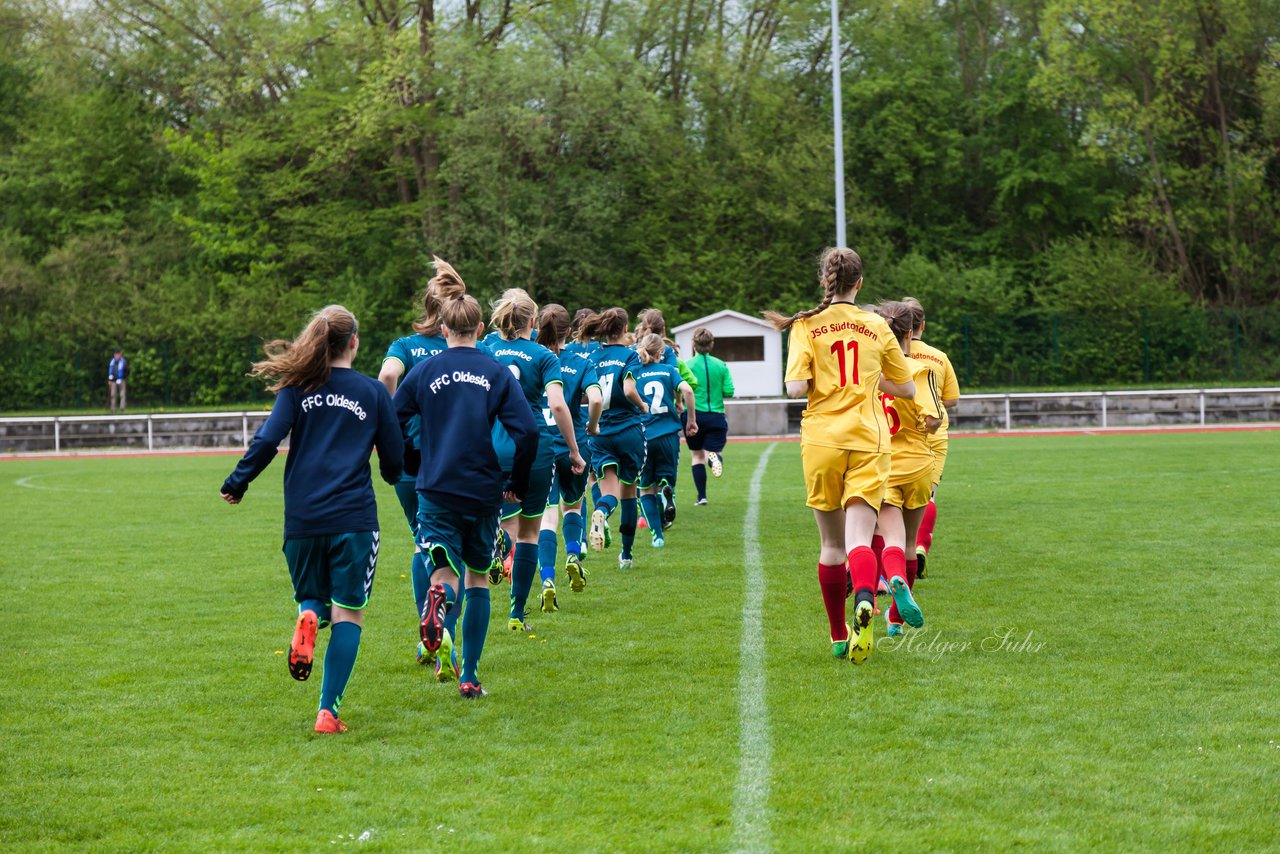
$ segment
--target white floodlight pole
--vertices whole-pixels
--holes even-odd
[[[834,161],[836,220],[836,245],[842,248],[847,246],[844,180],[841,74],[841,51],[839,29],[838,0],[831,0],[831,23],[832,27],[831,44],[833,102],[834,136]]]

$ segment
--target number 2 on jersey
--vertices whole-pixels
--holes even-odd
[[[844,388],[847,384],[860,385],[860,381],[858,373],[858,342],[855,338],[846,342],[838,340],[833,342],[830,349],[837,356],[839,364],[840,386]],[[846,352],[851,356],[851,366],[846,365]]]
[[[668,407],[662,403],[664,395],[664,390],[662,384],[655,380],[646,384],[644,390],[645,395],[651,398],[650,409],[650,414],[662,414],[668,412]]]

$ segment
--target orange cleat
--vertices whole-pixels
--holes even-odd
[[[327,709],[321,709],[318,713],[315,725],[315,732],[325,734],[339,734],[348,731],[348,726]]]
[[[309,677],[313,664],[314,650],[318,628],[318,617],[313,611],[307,610],[300,613],[291,642],[288,659],[289,674],[296,680],[305,682]]]

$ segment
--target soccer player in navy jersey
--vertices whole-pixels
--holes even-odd
[[[350,369],[360,344],[355,317],[342,306],[330,305],[317,313],[294,341],[275,340],[264,347],[268,358],[254,365],[252,375],[275,380],[269,389],[278,393],[271,413],[222,487],[222,498],[232,505],[241,503],[250,482],[268,466],[285,436],[292,436],[284,473],[284,550],[299,610],[288,658],[290,675],[302,682],[310,676],[318,628],[331,624],[330,641],[326,652],[315,732],[340,733],[348,728],[337,716],[359,651],[363,611],[371,593],[378,553],[379,527],[369,462],[371,449],[377,448],[381,477],[393,485],[403,469],[403,442],[390,397],[382,385]]]
[[[542,609],[545,613],[559,609],[554,581],[558,547],[558,529],[562,510],[567,558],[565,567],[573,592],[581,592],[586,587],[586,573],[581,557],[584,526],[582,513],[587,482],[587,471],[573,469],[568,447],[555,424],[549,404],[544,397],[542,433],[541,441],[550,443],[554,451],[554,474],[538,540],[538,564],[542,580]],[[584,354],[567,352],[565,345],[570,329],[569,315],[562,305],[551,304],[544,307],[539,315],[538,338],[559,358],[565,399],[571,413],[576,441],[584,457],[588,456],[588,436],[597,432],[602,407],[602,396],[593,365]]]
[[[400,379],[417,364],[447,349],[447,343],[441,333],[439,315],[440,302],[437,291],[438,278],[429,280],[422,296],[419,318],[412,324],[413,334],[395,340],[388,348],[378,377],[391,395],[395,394]],[[414,475],[404,471],[394,487],[406,519],[414,546],[411,562],[411,584],[415,605],[415,622],[420,620],[430,582],[430,572],[425,559],[417,547],[415,529],[418,502]],[[417,644],[417,661],[423,665],[433,665],[438,679],[447,680],[451,677],[433,655],[429,655],[419,640]],[[419,448],[419,423],[415,418],[410,424],[405,436],[406,446],[412,448]],[[449,616],[455,623],[458,611],[454,609]],[[452,632],[456,627],[451,624],[449,628]]]
[[[460,623],[462,646],[459,692],[469,700],[486,694],[477,675],[490,617],[489,579],[486,572],[504,503],[520,503],[530,491],[530,472],[538,447],[538,426],[519,384],[508,369],[475,346],[484,319],[480,308],[452,267],[437,259],[441,324],[450,348],[411,369],[393,398],[397,415],[403,427],[420,415],[421,447],[408,453],[407,469],[416,470],[419,501],[417,524],[418,545],[433,569],[420,629],[423,644],[446,668],[453,659],[454,640],[445,623],[449,613],[456,605],[460,582],[465,588],[465,606]],[[514,448],[510,476],[505,476],[491,438],[494,421],[501,422]]]
[[[693,390],[681,377],[676,368],[662,361],[665,344],[659,334],[647,333],[637,341],[636,350],[643,367],[635,374],[636,388],[648,405],[648,414],[642,418],[646,448],[645,462],[639,476],[640,505],[651,534],[653,547],[660,548],[665,545],[664,531],[675,521],[674,488],[678,471],[681,421],[677,409],[677,398],[682,399],[688,415],[687,430],[691,436],[698,432]]]
[[[628,346],[628,316],[624,309],[616,307],[606,310],[583,324],[582,333],[585,337],[605,339],[605,344],[589,356],[601,386],[604,410],[601,416],[598,435],[592,436],[589,442],[593,468],[600,484],[602,495],[593,512],[589,534],[590,546],[597,551],[603,551],[607,521],[615,509],[621,508],[619,531],[623,542],[618,561],[620,569],[632,569],[632,551],[638,514],[636,495],[636,481],[644,464],[645,448],[641,416],[648,413],[648,407],[637,391],[633,375],[641,368],[638,357]]]

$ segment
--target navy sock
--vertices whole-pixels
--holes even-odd
[[[574,554],[580,553],[583,536],[583,519],[581,514],[577,512],[565,512],[563,522],[563,533],[567,552]]]
[[[312,599],[299,602],[299,614],[304,611],[309,610],[313,611],[317,615],[319,626],[322,628],[328,625],[330,620],[330,607],[320,600]]]
[[[598,507],[601,501],[602,493],[598,480],[591,485],[591,494],[593,507]]]
[[[554,581],[556,565],[558,554],[558,538],[556,531],[544,529],[539,532],[538,553],[538,562],[541,578],[544,582],[550,580]]]
[[[697,498],[701,500],[706,498],[706,486],[707,482],[706,467],[704,464],[692,464],[692,474],[697,494]]]
[[[656,535],[661,536],[662,528],[661,512],[659,506],[659,499],[658,495],[642,494],[639,499],[641,511],[651,531]]]
[[[321,693],[320,708],[330,710],[336,717],[357,658],[361,635],[361,626],[351,622],[340,622],[333,625],[330,631],[330,637],[324,660]]]
[[[478,684],[478,663],[482,654],[489,624],[491,607],[490,592],[487,587],[472,587],[465,590],[465,611],[462,621],[462,670],[459,682]]]
[[[514,556],[511,583],[511,602],[510,619],[523,619],[528,598],[537,567],[538,549],[537,544],[516,542]]]
[[[420,620],[430,584],[431,569],[427,563],[426,556],[419,552],[415,552],[412,557],[411,570],[411,578],[413,594],[415,602],[415,613]]]
[[[624,498],[621,502],[621,518],[619,529],[622,539],[620,558],[628,558],[632,557],[632,547],[634,543],[636,526],[638,515],[637,500],[633,498]],[[661,532],[660,520],[656,531]]]
[[[603,495],[596,504],[596,509],[604,512],[606,519],[610,517],[619,505],[618,499],[610,495]]]

